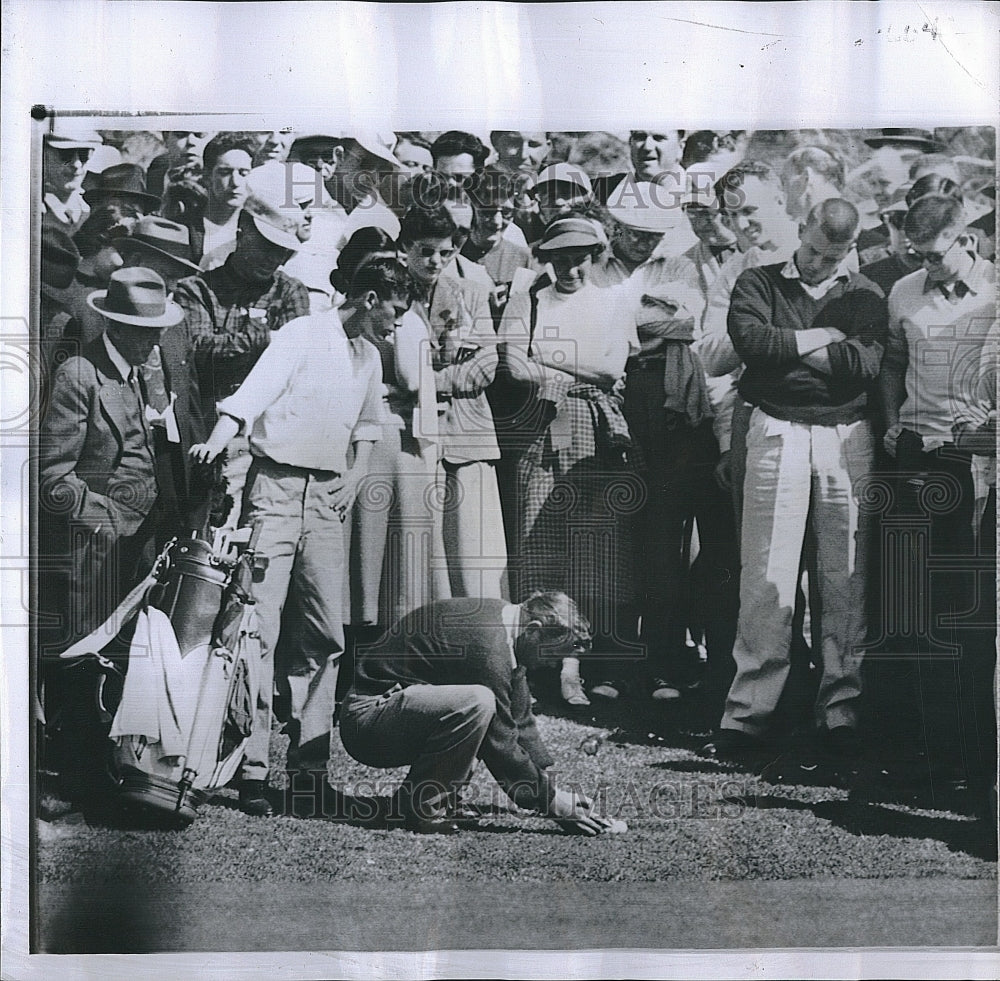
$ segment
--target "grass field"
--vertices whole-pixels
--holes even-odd
[[[921,756],[889,761],[874,752],[853,770],[830,770],[790,748],[746,774],[698,755],[703,733],[694,732],[681,709],[588,710],[576,717],[542,707],[538,724],[554,756],[559,783],[575,785],[596,799],[604,813],[628,821],[628,833],[589,839],[567,836],[550,821],[515,812],[482,766],[474,774],[469,796],[484,813],[477,826],[452,837],[424,836],[337,819],[346,794],[356,805],[389,795],[404,771],[374,771],[354,763],[338,745],[328,775],[338,794],[328,795],[328,818],[248,818],[237,809],[235,791],[223,790],[187,831],[159,831],[86,824],[76,814],[40,824],[37,858],[39,943],[49,951],[127,951],[189,949],[413,949],[443,947],[623,947],[891,945],[990,945],[996,942],[996,828],[972,815],[967,794],[946,779],[921,779]],[[272,744],[278,773],[285,737],[275,732]],[[604,739],[593,756],[582,745],[592,735]]]

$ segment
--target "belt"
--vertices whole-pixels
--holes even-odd
[[[276,461],[266,455],[255,452],[251,448],[251,454],[253,458],[253,464],[260,468],[265,468],[273,472],[292,476],[304,474],[319,476],[324,479],[336,478],[341,476],[341,472],[318,468],[299,466]]]
[[[665,355],[653,355],[647,357],[635,356],[628,359],[626,363],[626,371],[634,371],[655,369],[663,371],[665,363]]]

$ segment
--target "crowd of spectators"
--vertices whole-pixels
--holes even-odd
[[[255,583],[267,672],[241,777],[243,810],[267,815],[271,718],[281,705],[291,736],[289,771],[325,766],[338,702],[354,688],[354,649],[381,642],[417,608],[459,597],[526,607],[540,595],[560,595],[572,643],[528,674],[533,696],[581,712],[599,702],[695,703],[714,731],[702,752],[737,765],[788,735],[777,708],[790,684],[809,690],[812,734],[824,753],[850,762],[864,752],[865,656],[926,655],[925,698],[934,699],[935,670],[957,674],[966,775],[977,794],[994,788],[995,282],[994,148],[983,131],[632,131],[628,134],[524,132],[164,132],[140,141],[55,120],[43,140],[41,204],[39,509],[43,664],[104,621],[174,535],[250,525],[269,564]],[[84,715],[70,670],[44,669],[46,719],[71,743]],[[204,467],[218,460],[232,504],[213,519]],[[481,697],[470,705],[481,740],[493,717]],[[563,801],[563,813],[595,834],[595,827]]]

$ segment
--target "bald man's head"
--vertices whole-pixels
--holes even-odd
[[[844,260],[854,246],[859,226],[859,213],[853,205],[842,199],[829,199],[813,207],[800,231],[800,244],[795,254],[795,263],[803,282],[809,285],[819,284],[836,275]]]
[[[837,244],[852,243],[857,236],[860,219],[857,209],[848,201],[838,198],[832,198],[815,205],[810,211],[806,220],[805,229],[818,228],[829,242]]]

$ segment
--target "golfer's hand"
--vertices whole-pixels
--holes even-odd
[[[567,832],[589,836],[595,836],[611,829],[611,821],[593,813],[591,801],[584,796],[561,790],[557,790],[550,805],[549,813]]]
[[[355,470],[349,470],[332,484],[330,490],[330,505],[337,514],[342,522],[346,520],[347,515],[352,507],[356,497],[358,487],[362,474]]]
[[[721,489],[728,491],[732,490],[732,474],[731,451],[727,450],[721,454],[720,458],[714,469],[714,474],[716,482]]]

